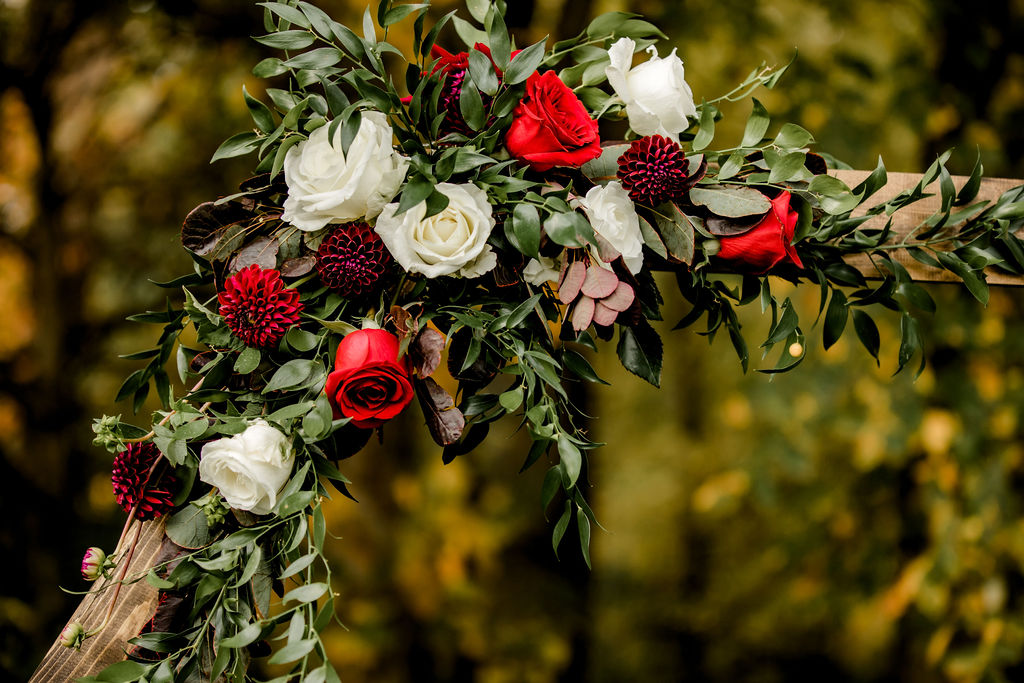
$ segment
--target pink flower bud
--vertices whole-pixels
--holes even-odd
[[[90,547],[85,553],[82,560],[81,569],[82,577],[87,581],[94,581],[100,578],[104,574],[106,560],[106,556],[103,550],[97,547]]]
[[[70,622],[62,631],[59,638],[59,643],[66,648],[80,649],[82,643],[86,637],[85,630],[81,623],[75,622]]]

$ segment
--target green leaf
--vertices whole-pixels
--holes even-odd
[[[333,66],[342,60],[343,54],[339,49],[332,47],[319,48],[303,53],[284,62],[286,66],[296,69],[322,69]]]
[[[312,651],[318,641],[316,637],[290,643],[276,652],[269,660],[269,664],[284,664],[298,660],[305,656]]]
[[[693,262],[695,251],[695,241],[694,229],[689,217],[684,214],[674,202],[669,202],[658,207],[655,217],[661,238],[669,255],[688,265]]]
[[[302,603],[308,603],[316,601],[327,592],[329,586],[325,583],[311,583],[294,588],[283,596],[282,601],[282,605],[286,605],[290,602],[295,601]]]
[[[316,39],[311,32],[303,30],[291,30],[278,32],[254,38],[256,42],[273,48],[285,50],[292,50],[305,49],[314,43]]]
[[[137,680],[143,677],[149,672],[156,668],[156,665],[132,661],[123,661],[112,664],[96,675],[95,680],[104,683],[129,683]]]
[[[476,131],[482,130],[486,122],[486,118],[480,93],[472,79],[464,79],[459,100],[460,113],[462,114],[464,120],[471,130]]]
[[[219,645],[223,647],[234,648],[239,648],[244,647],[256,641],[262,632],[262,626],[258,623],[250,623],[233,635],[220,641]]]
[[[316,334],[303,330],[298,327],[292,327],[285,336],[286,342],[295,350],[301,352],[307,352],[313,350],[319,344],[319,338]]]
[[[806,152],[797,151],[786,154],[780,157],[771,167],[768,180],[769,183],[782,183],[793,179],[799,177],[804,169],[804,164],[806,157]]]
[[[535,307],[543,295],[542,293],[537,293],[518,305],[509,315],[506,322],[506,327],[510,329],[516,328],[533,312]]]
[[[313,401],[306,401],[304,402],[287,405],[275,411],[265,418],[270,422],[280,423],[285,420],[292,419],[303,416],[311,410],[315,405]]]
[[[247,375],[255,370],[259,365],[261,358],[261,353],[258,348],[250,347],[246,347],[239,355],[236,360],[233,368],[236,373]]]
[[[824,319],[823,342],[826,350],[835,344],[842,335],[848,319],[848,307],[846,297],[840,289],[834,289]]]
[[[870,315],[859,309],[854,309],[852,313],[853,317],[854,328],[862,344],[872,357],[879,363],[880,335],[877,327]]]
[[[537,207],[527,203],[516,203],[511,218],[505,225],[506,235],[514,247],[522,253],[533,258],[539,258],[539,251],[541,231],[541,224]]]
[[[966,182],[960,190],[953,205],[956,206],[962,206],[968,204],[977,197],[979,191],[984,170],[981,160],[980,149],[979,149],[977,159],[971,174]]]
[[[578,248],[584,246],[584,244],[597,242],[592,227],[584,216],[574,211],[551,214],[543,224],[543,228],[547,234],[555,243],[572,248]]]
[[[523,399],[523,392],[521,388],[517,388],[501,393],[498,398],[499,403],[506,412],[511,413],[515,412],[522,405]]]
[[[257,4],[268,9],[275,14],[286,21],[304,28],[310,28],[311,25],[307,17],[298,9],[280,2],[265,2]]]
[[[901,343],[898,356],[898,368],[896,373],[899,373],[909,362],[917,352],[922,351],[922,359],[918,375],[923,370],[924,364],[923,348],[916,320],[908,314],[904,313],[901,319]]]
[[[703,206],[716,215],[735,218],[763,214],[767,213],[771,208],[770,200],[756,189],[749,187],[726,187],[717,189],[701,188],[694,188],[689,191],[690,200],[695,204]]]
[[[571,501],[566,500],[564,510],[562,515],[556,524],[553,531],[552,538],[552,544],[556,557],[558,557],[558,548],[571,520],[571,511],[572,513]]]
[[[490,25],[488,29],[488,39],[487,43],[491,51],[492,56],[498,68],[504,71],[509,68],[511,53],[511,44],[508,32],[502,13],[496,10],[489,12]]]
[[[287,72],[288,70],[281,59],[272,57],[264,59],[253,67],[252,72],[257,78],[266,79],[272,78],[278,76]]]
[[[546,510],[554,498],[556,494],[561,488],[561,468],[558,466],[552,466],[547,472],[543,481],[541,489],[541,495],[542,509]],[[549,442],[544,441],[542,442],[534,442],[534,447],[539,443],[543,444],[545,451]]]
[[[282,580],[290,577],[302,571],[311,565],[319,555],[315,552],[311,552],[297,559],[286,568],[279,577]]]
[[[645,320],[641,320],[640,324],[634,327],[620,327],[620,335],[617,347],[617,353],[622,364],[626,369],[656,387],[660,386],[660,377],[662,365],[663,348],[661,340],[657,333]]]
[[[699,129],[691,144],[692,151],[700,151],[706,148],[713,140],[715,133],[715,116],[716,110],[713,105],[706,104],[702,104],[700,108],[700,114]]]
[[[592,568],[590,554],[591,528],[590,521],[588,517],[581,508],[577,507],[576,516],[581,549],[588,568]]]
[[[304,510],[316,497],[316,491],[298,491],[285,497],[275,506],[275,510],[278,515],[282,517],[286,517]]]
[[[936,257],[945,268],[960,277],[966,287],[976,299],[984,305],[987,305],[989,298],[989,289],[982,273],[977,272],[955,254],[950,252],[936,252]]]
[[[515,85],[526,81],[537,69],[545,57],[545,49],[547,37],[521,51],[511,60],[509,67],[504,73],[503,82],[508,85]]]
[[[474,49],[469,51],[468,56],[468,68],[474,82],[480,91],[493,97],[497,92],[500,84],[492,63],[490,58],[481,51]]]
[[[211,539],[206,516],[202,509],[194,505],[189,504],[179,511],[171,515],[166,521],[165,532],[168,538],[181,547],[189,549],[197,549],[208,545]]]
[[[564,487],[569,488],[575,485],[582,468],[582,455],[579,449],[564,435],[559,435],[557,443],[560,460],[567,482]]]
[[[776,325],[772,328],[766,341],[762,344],[762,348],[767,348],[777,343],[785,340],[798,329],[799,319],[790,299],[786,298],[782,305],[783,312]]]
[[[753,147],[759,144],[764,137],[768,127],[770,120],[766,109],[756,98],[752,98],[753,107],[750,115],[747,120],[742,140],[740,146],[746,148]]]
[[[564,349],[562,359],[565,365],[568,369],[579,377],[589,382],[608,385],[609,383],[600,378],[585,357],[573,350],[569,349]]]
[[[261,139],[258,134],[251,132],[244,132],[233,136],[224,141],[218,148],[211,159],[210,164],[219,160],[241,156],[255,151],[260,145]]]
[[[429,3],[420,3],[418,4],[409,4],[396,6],[386,12],[381,23],[381,27],[388,27],[403,20],[412,14],[417,13],[421,13],[429,7]]]
[[[262,393],[266,394],[272,391],[281,390],[297,386],[306,380],[313,371],[314,367],[318,365],[317,361],[305,359],[293,359],[280,367],[273,375]]]
[[[783,149],[799,149],[805,147],[815,140],[813,136],[803,128],[793,123],[787,123],[782,126],[773,143]]]

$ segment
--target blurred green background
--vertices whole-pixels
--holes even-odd
[[[538,499],[543,465],[518,476],[525,444],[503,424],[484,447],[444,467],[415,409],[388,431],[385,447],[371,447],[341,464],[361,504],[339,499],[329,508],[342,628],[330,633],[331,655],[346,681],[538,681],[1024,681],[1024,423],[1024,291],[1002,288],[984,311],[957,288],[934,287],[940,311],[929,325],[928,368],[920,378],[893,376],[898,338],[890,318],[882,329],[885,357],[879,369],[850,336],[825,354],[815,330],[808,359],[797,372],[775,378],[742,373],[727,340],[668,330],[684,312],[667,281],[665,379],[659,392],[621,370],[610,347],[594,362],[613,386],[578,393],[592,416],[593,435],[608,445],[595,453],[588,472],[595,511],[607,529],[593,537],[594,569],[588,573],[570,542],[556,561]],[[248,69],[265,55],[247,36],[261,33],[261,12],[242,0],[0,0],[0,534],[5,580],[0,599],[0,669],[9,680],[25,680],[78,601],[57,588],[81,589],[78,565],[85,546],[112,546],[124,518],[110,496],[109,454],[91,446],[91,417],[130,410],[111,403],[120,381],[135,365],[116,356],[149,346],[157,332],[123,317],[162,304],[165,292],[145,282],[171,279],[189,267],[176,231],[192,206],[234,189],[250,162],[206,163],[219,141],[249,125],[240,87],[263,91]],[[1018,0],[861,0],[720,0],[716,3],[609,0],[510,0],[509,21],[523,43],[573,34],[598,12],[629,9],[646,14],[674,38],[697,98],[721,95],[761,62],[786,63],[798,48],[800,57],[776,91],[758,94],[777,121],[792,120],[815,132],[822,148],[863,169],[883,154],[890,170],[919,171],[941,150],[956,145],[953,172],[968,173],[979,149],[989,175],[1024,177],[1024,4]],[[749,105],[727,109],[718,140],[738,139]],[[345,23],[356,23],[363,4],[335,0],[323,6]],[[766,328],[753,309],[743,317],[753,342]],[[805,317],[813,318],[817,292],[797,293]],[[437,0],[434,17],[455,6]]]

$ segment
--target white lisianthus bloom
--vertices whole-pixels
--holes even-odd
[[[291,147],[286,154],[283,168],[288,191],[282,219],[303,231],[319,230],[330,223],[375,217],[397,193],[405,177],[408,161],[394,150],[392,143],[393,133],[384,113],[369,111],[363,112],[359,129],[349,148],[347,156],[342,150],[340,128],[332,139],[328,139],[329,124],[316,128],[308,139]]]
[[[557,281],[560,274],[558,262],[552,258],[540,256],[539,260],[531,258],[524,268],[522,275],[525,282],[535,286],[541,286],[548,282]]]
[[[294,454],[291,443],[284,434],[261,419],[256,419],[242,432],[233,436],[208,443],[202,447],[199,469],[200,480],[218,488],[230,507],[260,515],[269,513],[277,503],[277,497],[289,478],[294,464]]]
[[[639,272],[643,264],[643,238],[636,209],[627,192],[618,181],[613,181],[604,186],[594,186],[579,202],[586,214],[598,238],[598,246],[603,259],[607,261],[614,260],[614,255],[608,248],[622,256],[625,264],[631,273]]]
[[[396,261],[407,271],[422,274],[429,278],[454,274],[466,278],[479,277],[496,266],[497,258],[487,241],[496,222],[485,192],[473,184],[461,184],[439,183],[435,188],[450,199],[448,206],[436,215],[426,218],[426,203],[422,202],[401,214],[396,215],[398,204],[388,204],[377,219],[375,229]]]
[[[625,104],[630,126],[633,131],[642,136],[658,134],[678,140],[678,134],[689,127],[687,117],[697,117],[691,89],[684,79],[684,67],[675,50],[666,58],[660,58],[654,45],[648,48],[651,58],[646,62],[631,68],[635,45],[635,41],[624,37],[615,42],[609,49],[610,64],[605,71],[609,83]]]

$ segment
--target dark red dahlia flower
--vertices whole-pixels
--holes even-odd
[[[234,335],[248,346],[263,348],[276,345],[288,329],[298,322],[302,305],[299,301],[299,291],[285,286],[278,271],[273,269],[264,270],[254,263],[226,280],[224,290],[218,294],[219,312]]]
[[[326,286],[347,298],[356,298],[375,293],[378,289],[382,278],[393,260],[380,237],[369,225],[359,222],[337,225],[328,237],[324,239],[318,250],[316,266],[322,281]]]
[[[117,502],[127,514],[137,505],[135,518],[144,521],[160,517],[172,508],[173,491],[177,483],[172,474],[161,472],[159,466],[154,469],[154,465],[162,455],[152,442],[129,444],[128,448],[115,457],[112,468],[112,479],[113,489]]]
[[[618,167],[617,175],[633,200],[652,205],[679,198],[688,190],[688,170],[689,162],[679,144],[671,139],[657,134],[634,141],[626,152],[617,159]]]

